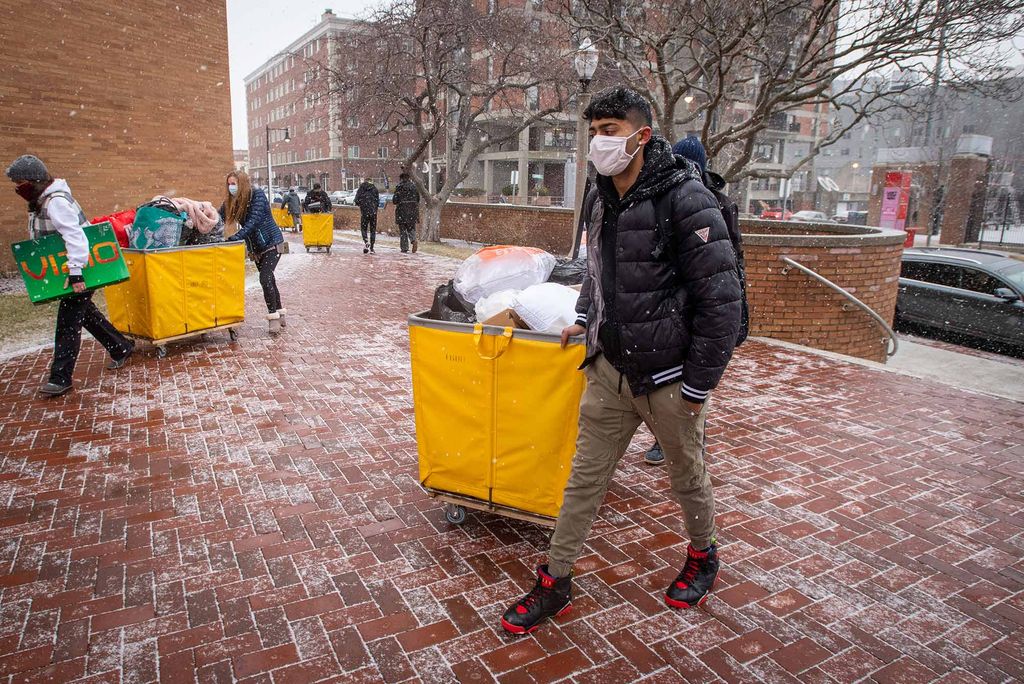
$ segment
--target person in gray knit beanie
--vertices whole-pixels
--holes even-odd
[[[47,168],[43,162],[36,156],[25,154],[13,161],[6,170],[6,175],[13,181],[45,181],[51,178]]]
[[[112,359],[107,368],[113,370],[123,367],[134,352],[135,344],[116,329],[92,301],[93,294],[86,286],[83,270],[89,262],[90,248],[84,229],[87,221],[81,207],[74,199],[66,180],[53,178],[43,162],[34,155],[22,155],[7,167],[6,174],[14,184],[14,191],[28,203],[30,236],[34,241],[57,233],[63,239],[66,257],[65,271],[68,275],[65,288],[73,291],[61,298],[57,313],[54,341],[54,354],[48,382],[40,388],[39,393],[54,398],[72,390],[72,378],[81,346],[81,334],[83,327],[106,349]]]

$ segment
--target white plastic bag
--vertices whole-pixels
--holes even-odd
[[[496,246],[484,248],[464,261],[457,271],[454,281],[455,290],[472,304],[476,304],[480,299],[505,290],[522,290],[533,285],[546,282],[555,266],[556,260],[554,256],[540,249],[515,246]]]
[[[550,333],[558,333],[575,322],[576,318],[575,308],[580,293],[572,288],[554,283],[545,283],[532,286],[517,295],[514,312],[534,331]]]
[[[475,308],[477,321],[482,323],[505,310],[513,308],[519,291],[515,290],[504,290],[483,298],[476,303]]]

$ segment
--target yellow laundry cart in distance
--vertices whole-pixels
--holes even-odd
[[[419,461],[419,479],[426,491],[446,504],[446,518],[455,525],[464,521],[467,507],[552,526],[561,507],[563,490],[570,472],[578,429],[579,405],[586,379],[578,369],[586,356],[582,340],[575,340],[563,351],[559,336],[517,329],[429,320],[427,313],[409,316],[412,376]]]
[[[329,254],[333,244],[334,218],[333,213],[302,214],[302,222],[303,242],[307,252],[312,249],[325,250]]]
[[[271,211],[273,217],[278,227],[284,230],[293,230],[295,229],[293,218],[290,212],[282,208],[272,208]]]
[[[123,249],[130,275],[130,280],[105,289],[109,318],[113,325],[126,336],[148,341],[157,346],[159,357],[166,356],[166,345],[171,342],[184,340],[216,330],[227,330],[232,341],[237,338],[236,329],[244,322],[245,304],[245,247],[243,242],[226,242],[217,244],[149,250]]]

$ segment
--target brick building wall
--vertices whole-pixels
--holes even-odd
[[[127,3],[64,2],[41,0],[31,3],[14,3],[5,9],[0,29],[4,65],[0,73],[0,162],[4,167],[20,154],[31,153],[43,158],[54,176],[66,178],[87,215],[94,216],[133,206],[161,193],[219,201],[225,175],[233,166],[227,43],[226,10],[223,0],[196,0],[178,5],[150,0]],[[25,238],[25,203],[7,187],[0,192],[0,272],[14,270],[7,243]]]

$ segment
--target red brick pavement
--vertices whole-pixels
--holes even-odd
[[[1006,681],[1024,678],[1023,406],[753,341],[739,352],[717,397],[710,428],[709,459],[717,490],[724,566],[717,592],[700,611],[673,612],[661,604],[660,593],[682,563],[681,522],[661,469],[641,465],[642,439],[621,465],[579,567],[575,612],[527,638],[508,637],[497,625],[501,610],[526,588],[546,545],[546,532],[529,524],[474,513],[457,528],[418,487],[404,315],[427,305],[433,285],[454,269],[451,261],[383,254],[371,260],[341,245],[332,256],[295,255],[282,281],[291,327],[276,341],[262,331],[257,293],[250,296],[250,321],[236,346],[219,339],[173,349],[164,361],[150,353],[119,374],[104,372],[96,343],[87,342],[77,378],[82,388],[61,400],[41,401],[32,393],[46,371],[47,353],[35,353],[0,366],[0,681],[392,682],[703,681],[841,682]]]

